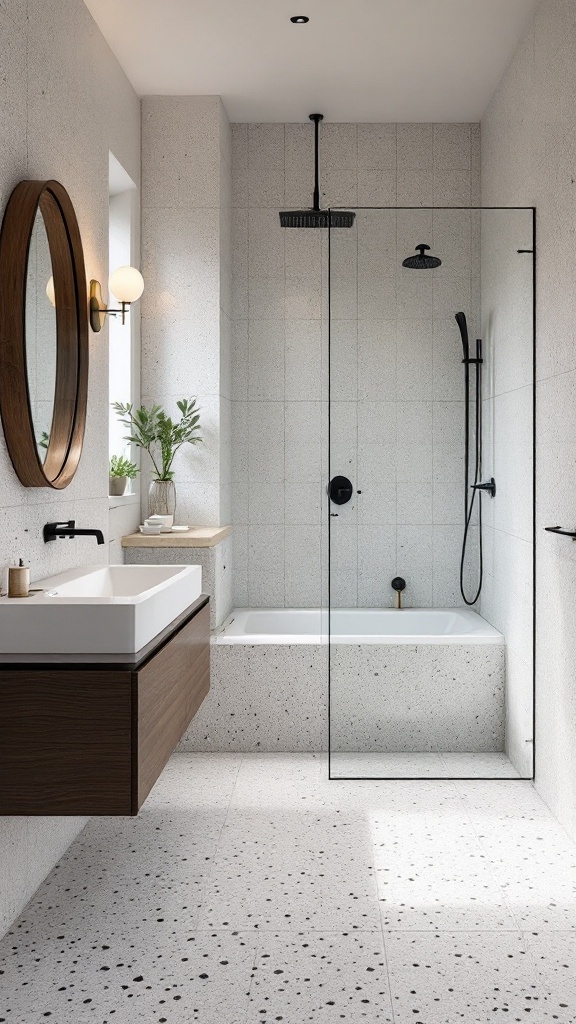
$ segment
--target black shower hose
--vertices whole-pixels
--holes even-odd
[[[478,492],[477,488],[480,478],[482,457],[481,406],[481,343],[478,339],[476,343],[475,378],[475,395],[476,399],[475,422],[475,453],[474,486],[470,488],[469,472],[470,468],[470,359],[465,359],[465,486],[464,501],[465,521],[460,568],[460,588],[462,597],[466,605],[471,606],[477,602],[481,592],[483,580],[482,503],[479,497],[478,519],[479,539],[479,578],[478,587],[473,598],[468,598],[465,591],[464,583],[465,561],[471,521]],[[472,490],[471,497],[468,493]]]

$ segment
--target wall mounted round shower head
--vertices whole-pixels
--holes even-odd
[[[439,267],[442,261],[436,257],[425,255],[430,250],[430,246],[424,244],[420,244],[416,246],[417,254],[409,257],[403,261],[402,266],[409,269],[433,269]]]

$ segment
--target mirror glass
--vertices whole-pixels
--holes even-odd
[[[57,351],[57,331],[53,273],[48,237],[41,210],[38,208],[31,237],[28,260],[26,294],[26,321],[25,325],[27,374],[34,435],[41,463],[45,462],[52,426],[55,398]]]

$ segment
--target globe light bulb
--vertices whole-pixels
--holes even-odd
[[[51,304],[54,308],[56,307],[55,288],[53,275],[51,276],[48,281],[46,288],[46,294]]]
[[[139,299],[143,293],[144,287],[144,281],[141,274],[136,268],[129,266],[121,266],[109,277],[109,284],[110,290],[120,303],[130,303]]]

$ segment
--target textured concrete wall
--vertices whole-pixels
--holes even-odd
[[[576,347],[574,343],[576,295],[572,254],[576,229],[574,139],[576,128],[576,7],[571,0],[542,0],[482,122],[482,203],[527,204],[537,206],[538,242],[536,398],[537,402],[537,691],[536,784],[539,792],[572,835],[576,837],[576,710],[575,691],[576,637],[574,610],[576,602],[576,549],[570,540],[544,533],[544,526],[561,524],[573,529],[576,500]],[[516,571],[521,567],[521,559],[516,559]]]
[[[359,212],[354,229],[332,233],[332,473],[345,473],[362,492],[333,519],[332,601],[338,605],[382,606],[393,602],[389,581],[399,572],[408,579],[407,603],[423,606],[459,604],[458,579],[459,538],[462,516],[462,375],[454,313],[461,308],[472,318],[480,261],[473,217],[466,211]],[[325,492],[328,476],[327,453],[328,283],[327,232],[282,230],[278,210],[310,206],[313,177],[313,130],[306,124],[233,125],[233,487],[235,603],[240,606],[316,606],[327,596],[321,580],[326,577]],[[322,130],[322,205],[465,206],[477,202],[479,183],[479,130],[477,125],[326,124]],[[444,263],[433,275],[402,270],[401,262],[422,241],[437,247]]]
[[[0,5],[2,72],[0,79],[0,207],[2,212],[12,189],[20,179],[58,179],[66,186],[76,209],[85,252],[87,276],[107,282],[108,234],[108,162],[110,149],[136,183],[140,178],[140,103],[81,0],[8,0]],[[108,361],[107,332],[91,337],[88,415],[84,453],[75,480],[64,493],[45,489],[26,489],[20,486],[0,437],[0,565],[5,566],[21,555],[31,566],[33,580],[81,564],[107,562],[108,550],[88,539],[44,545],[41,532],[44,523],[58,519],[76,518],[79,525],[100,528],[108,536],[108,445],[101,431],[108,418]],[[83,819],[5,818],[0,824],[0,933],[13,919],[83,825]]]
[[[196,525],[228,525],[231,514],[230,369],[231,264],[230,250],[231,210],[231,151],[230,126],[219,96],[145,97],[142,107],[142,201],[143,273],[147,284],[142,303],[142,402],[158,402],[177,415],[176,400],[193,395],[199,399],[204,444],[181,449],[174,463],[177,483],[177,520]],[[149,461],[143,456],[143,496],[145,508]]]

